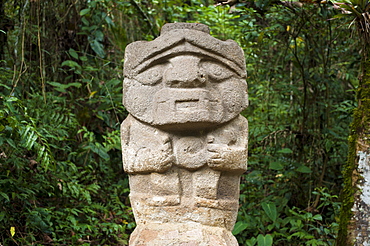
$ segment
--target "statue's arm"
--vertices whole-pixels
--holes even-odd
[[[158,132],[158,130],[152,127],[142,124],[132,117],[128,117],[121,125],[121,139],[123,159],[123,165],[125,172],[133,174],[140,173],[164,172],[170,168],[174,161],[172,150],[171,137],[162,132]]]
[[[208,137],[207,143],[208,161],[207,159],[208,166],[215,170],[225,171],[242,172],[246,171],[247,167],[247,161],[248,153],[247,149],[248,141],[248,122],[244,117],[240,116],[233,121],[211,133]]]

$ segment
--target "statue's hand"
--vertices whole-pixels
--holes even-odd
[[[208,160],[207,162],[210,167],[215,166],[227,164],[228,161],[226,157],[227,157],[227,152],[229,152],[228,146],[225,144],[212,144],[212,143],[207,145],[208,156]]]
[[[147,173],[156,172],[161,173],[167,171],[171,167],[175,160],[172,151],[172,147],[171,140],[169,136],[160,136],[158,141],[148,142],[136,149],[132,147],[126,148],[126,151],[123,152],[125,160],[124,165],[125,171],[129,173]]]
[[[244,149],[236,146],[230,146],[226,144],[218,143],[214,143],[214,138],[209,136],[207,147],[208,156],[207,163],[209,167],[215,170],[224,171],[240,171],[244,172],[246,169],[246,154]]]

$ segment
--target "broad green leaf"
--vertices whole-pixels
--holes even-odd
[[[71,60],[67,60],[63,62],[62,62],[61,66],[67,66],[73,68],[79,68],[80,70],[81,66],[76,62]]]
[[[298,167],[296,171],[298,172],[305,173],[310,173],[313,171],[308,167],[303,165],[299,167]]]
[[[284,148],[276,152],[280,153],[289,154],[293,153],[294,152],[290,149],[288,148]]]
[[[84,25],[88,26],[90,24],[88,20],[84,17],[82,17],[81,20],[82,21]]]
[[[267,215],[271,220],[273,222],[275,222],[277,218],[277,212],[276,205],[273,203],[262,203],[261,205],[263,209]]]
[[[78,57],[79,57],[77,53],[74,49],[70,48],[68,52],[73,58],[78,59]]]
[[[104,38],[104,35],[102,31],[98,30],[97,29],[94,33],[94,35],[97,41],[102,42]]]
[[[80,12],[80,16],[83,16],[89,13],[90,11],[89,7],[88,9],[82,9]]]
[[[106,23],[112,26],[114,26],[114,22],[112,20],[109,16],[106,16],[105,19]]]
[[[10,96],[11,97],[6,97],[6,102],[12,102],[20,100],[16,97]]]
[[[67,86],[67,88],[72,86],[75,87],[79,88],[83,85],[82,84],[77,82],[72,82],[74,83],[69,83],[65,86]]]
[[[55,87],[55,91],[56,90],[60,92],[64,93],[68,92],[65,90],[72,86],[75,87],[79,88],[83,85],[82,84],[77,82],[65,84],[63,84],[56,82],[49,82],[47,83]]]
[[[258,244],[258,246],[272,246],[273,242],[273,239],[271,235],[269,234],[268,234],[264,236],[261,234],[259,234],[257,238]]]
[[[4,197],[9,203],[10,200],[8,195],[2,192],[0,192],[0,196]]]
[[[248,224],[242,221],[238,221],[235,225],[233,231],[232,230],[233,235],[237,235],[238,234],[244,230],[248,227]]]
[[[313,236],[307,232],[305,231],[301,231],[299,232],[294,233],[290,236],[289,236],[290,238],[295,237],[297,237],[301,239],[311,239],[315,237]]]
[[[266,225],[268,226],[266,227],[267,231],[270,231],[274,229],[275,227],[275,223],[273,224]]]
[[[281,170],[285,167],[279,162],[271,162],[269,165],[269,169],[276,170]]]
[[[103,47],[103,46],[98,40],[94,39],[91,42],[90,40],[90,45],[91,47],[94,51],[99,57],[103,58],[105,57],[105,53]]]
[[[317,214],[314,216],[313,217],[314,220],[318,220],[322,221],[322,216],[319,214]]]
[[[86,56],[81,56],[78,58],[82,61],[87,61],[88,60]]]
[[[254,237],[251,238],[245,241],[245,245],[248,246],[253,246],[257,243],[257,239]]]

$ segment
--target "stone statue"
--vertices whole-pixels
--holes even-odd
[[[138,41],[127,46],[125,53],[124,105],[130,114],[122,124],[121,131],[124,170],[129,174],[131,204],[137,224],[136,228],[130,238],[130,246],[143,245],[154,246],[179,245],[198,246],[239,245],[231,232],[236,220],[238,206],[240,175],[246,170],[247,155],[248,127],[247,120],[239,114],[248,104],[244,53],[234,40],[221,41],[209,35],[209,29],[206,25],[195,23],[176,23],[164,25],[158,38],[152,41]]]

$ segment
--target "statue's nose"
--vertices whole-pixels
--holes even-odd
[[[204,87],[206,80],[206,76],[203,70],[200,66],[200,59],[196,57],[188,56],[179,56],[170,60],[171,65],[166,71],[164,75],[164,80],[167,86],[177,88],[189,88]]]

